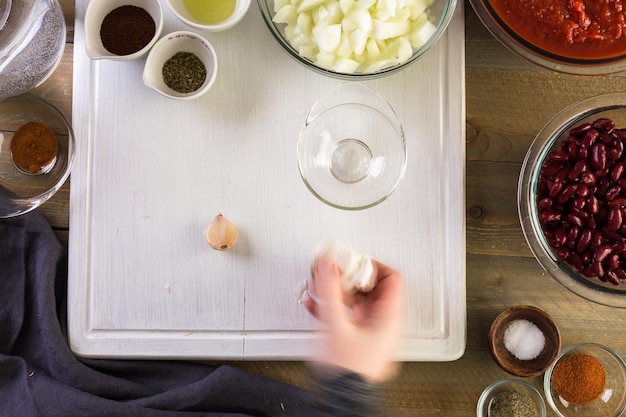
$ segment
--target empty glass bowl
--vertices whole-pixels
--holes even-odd
[[[622,359],[617,354],[607,347],[594,343],[581,343],[565,347],[556,361],[544,375],[544,389],[547,402],[554,412],[560,417],[570,417],[574,416],[585,417],[619,417],[626,408],[626,368]],[[592,401],[582,404],[572,404],[561,397],[554,387],[553,376],[556,368],[567,358],[578,354],[589,355],[595,358],[601,365],[605,373],[605,385],[600,395]],[[570,380],[571,383],[580,385],[581,381]]]
[[[300,134],[297,153],[297,161],[301,176],[309,190],[319,199],[329,205],[340,209],[353,210],[362,209],[374,206],[385,200],[395,189],[404,175],[407,161],[405,137],[402,127],[393,110],[383,97],[370,88],[360,83],[348,83],[338,85],[317,101],[310,111]]]
[[[7,218],[17,216],[31,211],[46,201],[55,194],[68,178],[73,164],[75,150],[74,135],[71,125],[61,111],[51,104],[41,99],[21,96],[0,101],[0,218]],[[15,131],[30,121],[47,125],[52,131],[56,140],[57,148],[56,159],[50,163],[49,167],[39,173],[30,173],[18,168],[13,159],[10,145]]]

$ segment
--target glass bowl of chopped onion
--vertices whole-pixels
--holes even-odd
[[[561,285],[575,294],[593,302],[614,307],[626,308],[626,168],[626,93],[612,93],[585,99],[566,108],[554,117],[542,128],[529,148],[521,169],[518,186],[518,211],[523,232],[530,249],[542,267]]]
[[[456,6],[456,0],[411,0],[403,2],[383,2],[372,0],[364,0],[347,2],[328,0],[324,1],[296,0],[258,0],[258,4],[267,27],[281,46],[298,62],[318,73],[335,78],[349,80],[365,80],[389,75],[401,70],[423,56],[439,39],[448,27]]]
[[[582,416],[597,417],[618,417],[626,410],[626,367],[621,357],[611,349],[596,343],[579,343],[564,348],[554,365],[547,370],[544,376],[544,389],[547,402],[556,415],[560,417]]]
[[[0,101],[0,218],[8,218],[18,216],[31,211],[50,199],[63,185],[69,177],[73,165],[75,150],[75,139],[71,124],[62,111],[52,104],[39,98],[23,95]]]

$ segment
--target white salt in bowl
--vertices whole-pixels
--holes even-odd
[[[559,354],[561,346],[561,339],[560,332],[556,324],[546,312],[536,307],[525,305],[519,305],[505,309],[493,320],[489,333],[489,346],[492,356],[497,364],[505,371],[515,376],[528,377],[542,375],[555,361]],[[528,351],[540,345],[541,340],[535,332],[527,330],[521,335],[519,351],[510,352],[505,343],[505,333],[510,324],[518,320],[525,320],[535,326],[523,326],[519,331],[523,331],[527,327],[532,330],[539,330],[544,337],[543,346],[535,355],[528,355]]]

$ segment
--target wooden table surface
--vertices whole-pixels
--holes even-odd
[[[535,135],[550,118],[564,107],[592,95],[626,90],[626,77],[620,75],[596,77],[564,75],[541,69],[522,60],[500,45],[482,25],[467,1],[465,5],[466,53],[467,163],[466,167],[467,277],[467,348],[462,358],[454,362],[405,363],[398,378],[390,384],[387,396],[388,416],[474,416],[479,393],[492,382],[509,376],[492,361],[487,345],[487,334],[491,321],[502,310],[515,304],[530,304],[545,310],[552,316],[561,328],[563,345],[586,341],[593,341],[608,345],[626,358],[626,310],[609,308],[586,301],[564,289],[543,271],[532,255],[524,239],[517,216],[516,195],[518,175],[525,154]],[[51,101],[71,117],[74,4],[72,0],[60,0],[68,26],[67,43],[63,59],[53,75],[32,93]],[[235,366],[305,387],[307,381],[306,366],[299,362],[238,362]],[[39,208],[52,225],[61,239],[67,241],[69,234],[69,182],[52,199]],[[542,377],[526,379],[538,388],[542,388]]]

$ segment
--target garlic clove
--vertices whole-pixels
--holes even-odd
[[[376,284],[377,272],[370,257],[364,254],[358,252],[346,244],[342,242],[331,241],[318,244],[314,250],[314,254],[312,268],[319,257],[324,256],[330,257],[337,265],[341,273],[343,290],[348,293],[356,291],[367,292],[372,290]]]
[[[238,235],[236,226],[228,219],[219,213],[210,223],[205,232],[205,240],[214,249],[222,251],[229,249],[236,243]]]

